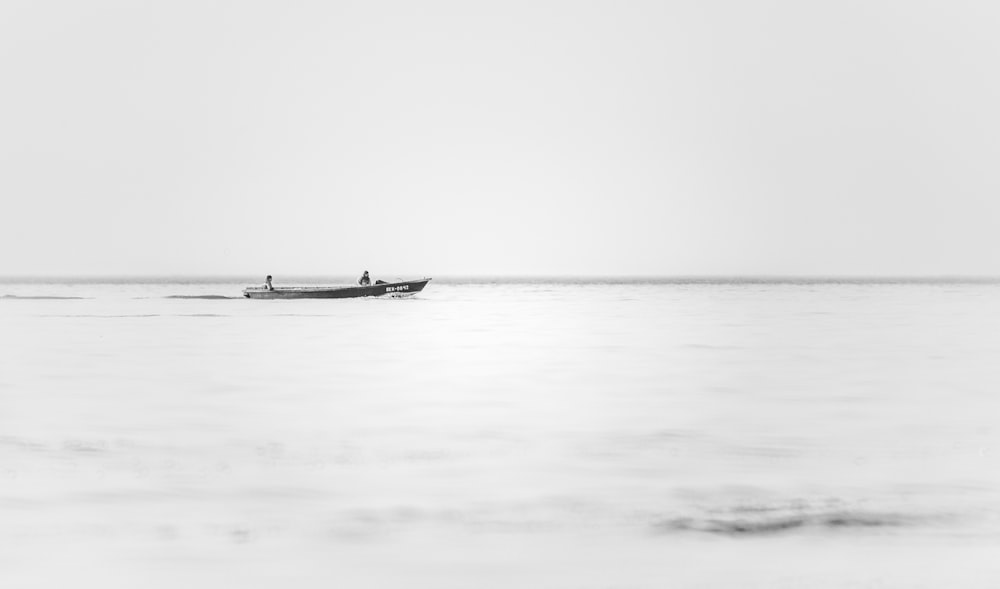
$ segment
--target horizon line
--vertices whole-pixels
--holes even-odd
[[[548,280],[595,281],[660,281],[664,282],[757,281],[774,282],[795,281],[837,282],[842,281],[873,281],[921,282],[930,281],[1000,281],[1000,274],[790,274],[751,273],[743,274],[556,274],[534,273],[509,274],[458,274],[426,275],[413,278],[429,278],[444,281],[481,280],[530,281]],[[258,276],[247,273],[189,273],[97,274],[81,273],[77,274],[0,274],[0,282],[74,280],[95,281],[152,280],[161,281],[169,279],[188,281],[211,280],[254,281]],[[288,273],[284,279],[304,279],[309,280],[350,278],[355,274],[311,273]],[[404,275],[386,272],[382,275],[394,277]]]

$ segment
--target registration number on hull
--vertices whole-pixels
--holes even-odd
[[[401,285],[397,286],[390,286],[385,288],[387,293],[391,292],[408,291],[409,289],[409,285]]]

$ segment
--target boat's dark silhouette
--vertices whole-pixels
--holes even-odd
[[[248,287],[243,290],[243,297],[254,299],[324,299],[347,298],[381,296],[403,296],[417,293],[421,291],[431,279],[425,278],[418,280],[395,282],[387,282],[377,281],[374,285],[358,286],[291,287],[279,287],[269,288],[265,286],[257,287]]]

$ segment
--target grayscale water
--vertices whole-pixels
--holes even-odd
[[[997,587],[1000,575],[1000,285],[990,282],[652,282],[433,282],[411,299],[252,301],[238,298],[244,283],[6,282],[0,292],[0,587],[217,587],[636,588]]]

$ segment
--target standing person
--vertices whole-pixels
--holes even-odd
[[[272,276],[267,274],[266,279],[266,284],[263,286],[268,290],[274,290],[273,286],[272,285]]]
[[[370,286],[371,283],[368,271],[366,269],[358,281],[358,284],[362,286]]]

